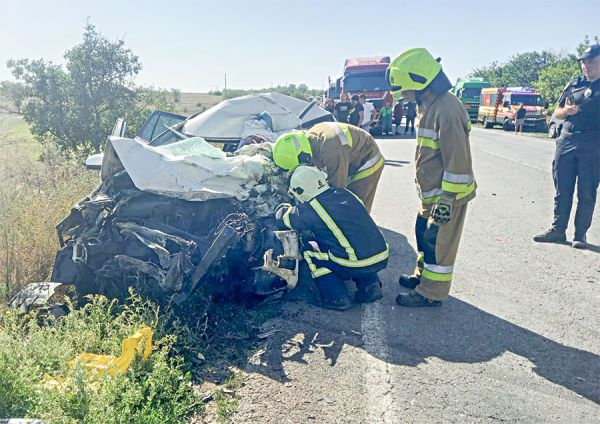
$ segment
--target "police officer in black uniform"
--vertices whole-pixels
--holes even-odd
[[[565,242],[567,227],[572,206],[574,190],[577,184],[577,206],[575,218],[575,234],[572,244],[573,248],[586,248],[586,233],[591,225],[600,177],[600,43],[588,47],[579,58],[584,76],[573,79],[565,88],[559,100],[555,113],[556,118],[565,120],[560,136],[556,142],[556,150],[553,166],[553,175],[556,192],[554,200],[554,221],[550,230],[534,237],[535,242]]]

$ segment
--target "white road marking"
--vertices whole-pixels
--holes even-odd
[[[486,149],[479,148],[478,150],[480,150],[489,154],[500,157],[507,160],[530,167],[531,168],[539,170],[543,172],[551,174],[551,171],[539,167],[528,163],[523,161],[518,160],[495,152],[490,151]]]
[[[363,305],[361,321],[361,329],[364,346],[366,361],[365,383],[367,396],[366,405],[366,423],[398,423],[398,418],[393,416],[396,410],[394,404],[392,373],[389,368],[390,353],[385,334],[381,305],[381,301]]]

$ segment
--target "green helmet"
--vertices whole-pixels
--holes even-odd
[[[327,175],[322,171],[315,167],[307,166],[298,166],[291,176],[290,183],[289,192],[301,202],[307,202],[311,200],[328,189],[329,189],[329,185],[327,181]]]
[[[428,87],[431,82],[436,78],[442,69],[440,63],[424,48],[414,48],[405,51],[396,57],[389,66],[387,72],[387,79],[391,86],[393,91],[405,91],[409,90],[420,91]]]
[[[308,138],[304,132],[300,131],[292,131],[279,136],[273,149],[273,159],[276,165],[288,171],[292,171],[300,165],[300,158],[303,153],[312,158],[312,150]]]

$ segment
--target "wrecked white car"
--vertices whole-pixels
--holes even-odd
[[[107,142],[101,165],[101,183],[93,192],[79,202],[56,227],[61,248],[57,253],[51,281],[75,286],[79,295],[98,293],[113,297],[125,297],[129,286],[145,296],[161,299],[170,298],[182,303],[198,288],[211,295],[238,298],[244,294],[266,296],[295,287],[298,277],[299,241],[296,233],[279,228],[272,216],[277,204],[290,200],[287,193],[288,175],[275,166],[271,159],[270,143],[251,144],[257,140],[273,142],[280,133],[296,128],[309,127],[318,122],[334,120],[331,114],[315,105],[275,93],[268,93],[229,100],[201,114],[187,118],[163,112],[153,113],[135,139],[123,138],[125,123],[119,120]],[[209,142],[221,143],[222,149]]]

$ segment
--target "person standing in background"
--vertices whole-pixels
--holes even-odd
[[[375,108],[372,103],[366,101],[366,95],[362,93],[359,97],[360,104],[362,105],[364,112],[363,119],[360,125],[360,127],[366,131],[369,131],[370,124],[373,118]]]
[[[400,136],[401,122],[403,114],[403,104],[402,100],[398,100],[394,107],[393,111],[393,115],[395,123],[396,128],[395,129],[395,134]]]
[[[411,132],[414,136],[415,132],[415,120],[417,113],[417,103],[414,101],[410,101],[407,103],[406,124],[404,133],[407,134],[410,124],[411,130]]]
[[[351,99],[352,101],[352,108],[349,115],[348,119],[348,123],[355,126],[359,127],[363,119],[364,114],[364,110],[362,105],[359,101],[359,95],[353,95]]]
[[[348,117],[350,112],[352,108],[352,104],[347,93],[343,92],[340,97],[341,101],[335,105],[333,114],[336,118],[338,122],[348,123]]]
[[[333,99],[332,98],[328,98],[325,102],[324,107],[324,109],[333,114],[334,112],[335,103]]]
[[[515,134],[519,133],[519,135],[522,135],[523,128],[525,120],[526,112],[523,103],[520,103],[520,107],[517,111],[515,117]]]
[[[392,111],[391,104],[390,100],[385,100],[383,105],[380,111],[381,115],[382,127],[382,136],[393,135],[392,120]]]

